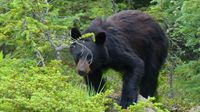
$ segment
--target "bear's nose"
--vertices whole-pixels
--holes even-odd
[[[85,76],[87,73],[83,70],[78,70],[78,74],[82,76]]]
[[[80,59],[78,63],[76,68],[79,75],[84,76],[88,74],[90,70],[89,65],[87,60],[84,60]]]

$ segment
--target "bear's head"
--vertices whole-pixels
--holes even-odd
[[[108,51],[105,45],[106,39],[106,33],[104,32],[99,32],[93,35],[95,37],[86,37],[82,38],[83,33],[82,35],[80,32],[77,28],[72,28],[71,31],[71,36],[74,41],[73,42],[70,46],[70,52],[72,55],[74,59],[76,64],[76,68],[79,75],[84,76],[85,76],[91,72],[102,67],[107,61],[109,56],[108,55]],[[91,31],[90,33],[92,33]]]

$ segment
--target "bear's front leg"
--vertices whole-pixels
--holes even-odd
[[[89,90],[94,89],[97,93],[102,92],[104,92],[105,88],[105,85],[106,81],[103,77],[102,79],[102,72],[100,70],[96,70],[90,73],[86,76],[84,78],[87,86]]]
[[[138,95],[138,89],[140,81],[144,73],[144,64],[142,63],[137,63],[139,64],[135,64],[134,69],[130,71],[127,72],[127,74],[124,74],[123,79],[123,86],[121,100],[120,105],[125,109],[129,106],[135,102],[136,104]]]

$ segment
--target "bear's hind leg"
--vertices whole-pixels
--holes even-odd
[[[150,68],[146,68],[145,75],[141,81],[140,86],[140,93],[143,97],[148,98],[148,96],[152,97],[156,95],[156,91],[158,83],[158,79],[159,69],[158,69],[155,67],[148,67]]]

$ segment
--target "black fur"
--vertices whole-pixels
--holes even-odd
[[[100,19],[95,19],[89,28],[85,30],[82,34],[92,32],[96,35],[101,34],[99,39],[98,35],[98,40],[100,44],[93,42],[91,38],[83,39],[79,40],[78,42],[90,49],[93,55],[93,60],[89,67],[91,71],[85,75],[86,84],[91,84],[96,91],[103,89],[102,84],[106,83],[102,76],[102,71],[111,68],[121,72],[123,75],[123,85],[121,101],[120,105],[125,108],[137,101],[138,91],[143,96],[147,98],[149,96],[154,96],[156,92],[159,71],[166,58],[167,54],[168,43],[167,38],[164,32],[157,22],[154,21],[150,16],[139,11],[128,10],[120,12],[104,20]],[[71,52],[75,59],[77,64],[84,57],[88,57],[88,50],[81,47],[75,41],[70,48]],[[85,52],[81,54],[81,50]],[[105,35],[102,34],[105,33]]]

